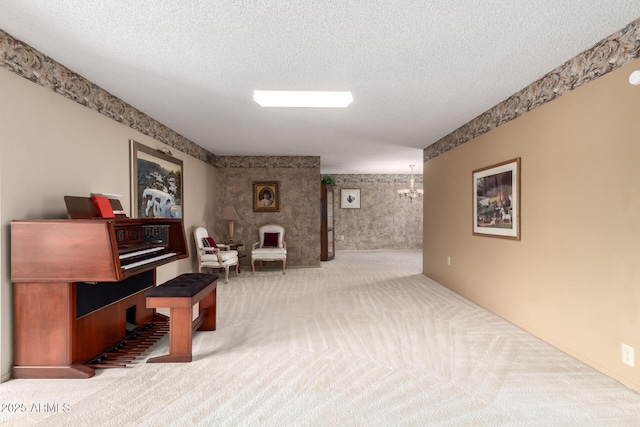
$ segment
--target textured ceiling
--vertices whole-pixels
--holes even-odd
[[[217,155],[321,155],[321,173],[408,173],[411,162],[421,174],[423,149],[640,16],[639,0],[558,0],[372,1],[246,0],[196,1],[22,0],[0,0],[0,28],[20,39]],[[252,90],[352,90],[355,101],[346,109],[264,109],[252,101]]]

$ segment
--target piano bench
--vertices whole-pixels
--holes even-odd
[[[192,362],[192,335],[194,330],[213,331],[216,327],[216,290],[218,274],[186,273],[168,281],[148,291],[146,295],[146,308],[169,308],[169,354],[148,359],[147,363],[174,362]],[[192,321],[192,306],[200,302],[198,318]]]

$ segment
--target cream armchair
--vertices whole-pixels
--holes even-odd
[[[197,227],[194,231],[194,236],[198,257],[198,271],[201,272],[203,268],[219,269],[225,268],[225,280],[228,284],[229,274],[229,268],[235,265],[236,277],[239,272],[239,263],[238,252],[235,250],[229,250],[229,246],[226,245],[216,244],[217,247],[209,246],[205,244],[205,240],[209,241],[209,236],[205,227]]]
[[[251,252],[251,261],[253,274],[255,274],[255,261],[282,261],[282,273],[285,274],[287,253],[286,244],[284,240],[285,228],[278,225],[265,225],[259,228],[259,241],[254,243]]]

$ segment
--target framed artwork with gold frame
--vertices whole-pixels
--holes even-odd
[[[276,181],[266,182],[259,181],[261,182],[253,182],[253,212],[280,212],[280,201],[279,182]]]

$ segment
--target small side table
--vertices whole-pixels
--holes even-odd
[[[240,250],[244,251],[244,245],[243,243],[235,242],[226,242],[228,243],[224,243],[224,245],[229,246],[231,250],[242,251]]]
[[[239,258],[238,272],[240,273],[241,268],[240,259],[243,258],[247,257],[247,255],[245,251],[244,244],[239,242],[226,242],[228,243],[223,243],[227,246],[229,246],[230,250],[234,250],[238,251],[238,260]]]

